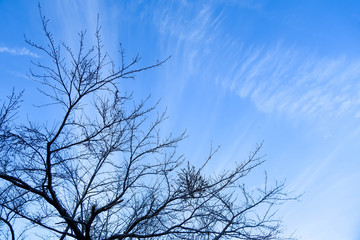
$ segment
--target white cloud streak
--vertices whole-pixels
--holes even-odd
[[[32,52],[26,48],[25,47],[21,48],[16,48],[0,47],[0,53],[8,53],[12,55],[23,56],[28,56],[36,58],[40,58],[38,57],[40,56]]]
[[[344,57],[334,58],[318,57],[293,49],[284,49],[279,45],[265,50],[261,48],[254,48],[246,51],[240,50],[238,62],[231,72],[221,81],[222,86],[235,92],[242,98],[249,98],[261,112],[286,114],[292,117],[302,116],[309,117],[314,117],[325,114],[326,117],[349,115],[360,117],[360,98],[359,94],[360,88],[360,67],[359,69],[360,60],[350,60]]]
[[[326,56],[320,56],[308,50],[304,50],[297,46],[289,47],[281,43],[273,45],[255,46],[249,47],[217,28],[222,24],[222,13],[214,14],[213,8],[209,5],[203,5],[195,12],[188,11],[187,7],[191,9],[189,5],[183,4],[177,9],[163,10],[156,20],[161,34],[176,38],[178,42],[176,46],[178,50],[174,55],[183,61],[176,66],[184,66],[187,75],[197,74],[215,81],[225,89],[234,92],[242,98],[251,100],[259,111],[267,113],[274,113],[287,116],[293,119],[301,118],[332,117],[352,116],[360,118],[360,69],[360,59],[351,59],[346,57]],[[181,15],[185,10],[186,16]]]

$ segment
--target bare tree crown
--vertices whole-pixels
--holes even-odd
[[[29,40],[25,41],[51,60],[46,63],[36,62],[31,77],[43,86],[41,91],[63,114],[54,125],[32,122],[20,124],[13,121],[23,94],[12,93],[0,110],[0,239],[21,239],[27,236],[50,239],[76,239],[80,240],[101,239],[108,240],[137,239],[281,239],[281,223],[274,215],[273,206],[288,199],[282,183],[249,192],[241,181],[254,168],[264,161],[259,155],[260,145],[250,154],[248,159],[231,170],[212,176],[204,176],[203,167],[197,169],[189,163],[183,165],[184,157],[176,153],[176,146],[186,135],[164,137],[160,132],[161,124],[165,119],[165,112],[153,118],[157,105],[148,107],[147,99],[135,105],[131,95],[126,95],[119,90],[120,80],[134,77],[136,73],[160,66],[165,60],[146,67],[138,68],[139,56],[126,63],[124,49],[120,51],[121,62],[118,68],[104,52],[99,27],[95,34],[96,44],[88,49],[85,45],[85,32],[80,33],[78,50],[74,51],[64,43],[57,44],[47,26],[48,20],[41,14],[42,25],[47,41],[47,46],[39,45]],[[36,236],[33,229],[41,229]],[[209,161],[216,151],[211,151]]]

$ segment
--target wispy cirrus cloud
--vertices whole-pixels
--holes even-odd
[[[306,49],[280,42],[276,44],[253,44],[242,40],[232,33],[227,31],[224,25],[226,9],[218,8],[213,4],[203,4],[198,6],[193,3],[184,3],[175,8],[161,8],[155,15],[155,22],[164,39],[165,45],[170,46],[171,54],[175,56],[177,69],[183,69],[176,74],[182,83],[181,89],[188,84],[192,76],[210,81],[214,80],[226,90],[234,92],[241,98],[251,100],[259,111],[267,113],[275,113],[293,118],[311,118],[322,116],[326,118],[340,116],[360,117],[360,67],[360,58],[352,58],[345,56],[334,56],[316,54],[312,48]],[[247,7],[253,6],[254,1],[241,1],[241,6]]]
[[[360,59],[351,59],[344,57],[333,58],[327,57],[318,57],[313,54],[300,51],[294,48],[283,48],[280,44],[272,48],[255,48],[240,51],[237,63],[232,67],[232,71],[219,81],[223,87],[235,92],[242,98],[249,98],[256,105],[257,109],[263,112],[271,113],[276,112],[293,116],[301,115],[307,117],[313,117],[321,115],[329,116],[338,116],[349,115],[360,117],[360,98],[359,94],[360,88],[360,68],[358,67],[360,63]]]
[[[22,48],[11,48],[3,46],[1,46],[0,49],[0,53],[8,53],[12,55],[23,56],[28,56],[36,58],[40,58],[38,57],[40,56],[32,52],[28,49],[24,47]]]

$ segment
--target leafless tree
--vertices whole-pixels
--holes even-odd
[[[166,118],[164,113],[156,114],[156,104],[149,107],[148,99],[136,104],[131,96],[121,92],[118,87],[122,79],[133,78],[134,74],[162,65],[166,60],[147,67],[137,68],[139,56],[126,63],[124,51],[120,51],[121,60],[120,67],[116,68],[103,49],[99,28],[95,34],[96,44],[88,49],[85,45],[85,33],[79,33],[79,47],[75,52],[63,43],[57,44],[47,26],[48,20],[41,15],[42,25],[48,44],[44,46],[25,40],[51,60],[46,63],[35,62],[36,72],[31,71],[31,77],[41,84],[41,93],[48,97],[51,104],[55,104],[62,116],[53,124],[31,122],[21,123],[14,118],[21,103],[22,95],[14,92],[3,103],[0,113],[0,233],[2,238],[15,240],[27,236],[50,239],[103,239],[108,240],[137,239],[282,239],[282,224],[274,214],[273,207],[288,199],[282,183],[269,186],[266,181],[262,188],[249,191],[241,182],[249,172],[263,162],[263,158],[259,156],[260,144],[249,156],[247,160],[239,164],[235,168],[216,175],[204,175],[204,168],[217,150],[211,151],[201,167],[196,168],[189,163],[184,163],[184,156],[176,154],[177,145],[186,135],[167,136],[160,132],[161,124]]]

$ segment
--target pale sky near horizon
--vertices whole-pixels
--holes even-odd
[[[280,207],[278,216],[282,216],[288,232],[293,232],[303,240],[360,240],[360,28],[360,1],[348,0],[258,1],[254,0],[168,1],[80,1],[40,1],[44,13],[50,20],[49,26],[55,37],[76,48],[77,33],[85,28],[90,39],[93,35],[99,13],[105,50],[117,61],[120,41],[130,59],[139,52],[144,66],[172,56],[170,60],[159,68],[139,74],[134,82],[129,80],[123,83],[124,90],[135,93],[136,98],[143,98],[151,94],[153,100],[161,99],[160,109],[167,107],[168,118],[163,131],[182,132],[185,128],[189,136],[179,148],[194,165],[205,158],[211,144],[222,146],[207,171],[220,171],[246,158],[250,150],[258,143],[264,141],[262,153],[266,155],[266,163],[251,176],[256,185],[258,179],[262,180],[265,169],[270,179],[286,180],[287,190],[303,195],[299,201],[290,202]],[[16,0],[0,0],[0,100],[4,99],[14,85],[18,90],[25,89],[24,101],[22,109],[27,114],[52,114],[39,110],[32,112],[32,104],[38,104],[41,99],[35,92],[36,85],[25,76],[29,73],[30,61],[41,60],[44,56],[24,43],[24,35],[37,42],[44,43],[36,1]]]

